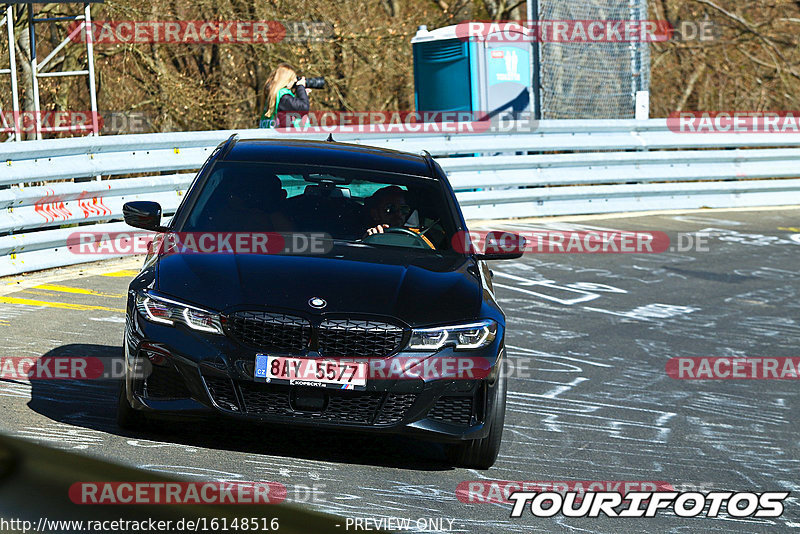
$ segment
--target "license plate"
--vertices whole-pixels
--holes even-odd
[[[279,383],[317,387],[327,387],[341,389],[364,389],[366,385],[367,362],[356,362],[286,357],[257,354],[254,375],[255,380],[271,383]]]

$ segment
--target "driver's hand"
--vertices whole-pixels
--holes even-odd
[[[366,232],[367,236],[384,233],[384,228],[389,228],[389,224],[384,224],[371,228],[369,228]]]

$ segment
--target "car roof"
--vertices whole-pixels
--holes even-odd
[[[275,163],[316,164],[340,167],[381,171],[429,177],[435,177],[425,156],[381,148],[328,141],[285,139],[234,139],[231,146],[221,154],[220,161],[264,162]]]

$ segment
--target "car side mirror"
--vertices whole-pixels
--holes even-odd
[[[163,232],[167,230],[165,227],[161,226],[162,209],[159,203],[150,201],[134,201],[123,204],[123,214],[125,222],[129,225],[133,227],[159,232]]]
[[[521,235],[507,232],[495,231],[491,231],[486,234],[483,245],[483,252],[473,254],[477,260],[503,260],[516,259],[522,257],[528,241]]]

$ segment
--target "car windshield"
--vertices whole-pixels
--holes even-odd
[[[181,231],[278,232],[297,232],[326,234],[335,240],[379,246],[388,246],[440,251],[450,250],[457,221],[447,201],[447,192],[438,179],[358,169],[333,168],[305,165],[275,165],[247,162],[223,162],[215,165],[206,179],[199,183],[201,190],[192,192],[184,208],[190,211],[177,217]]]

